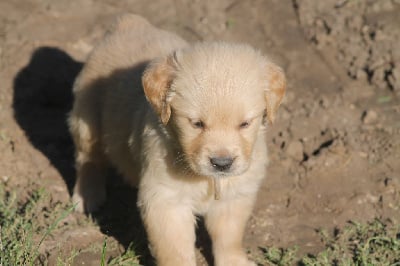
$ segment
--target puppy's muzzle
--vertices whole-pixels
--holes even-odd
[[[220,172],[225,172],[229,171],[234,161],[234,158],[230,157],[211,157],[210,160],[210,162],[213,168],[216,170]]]

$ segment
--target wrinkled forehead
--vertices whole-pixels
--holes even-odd
[[[265,74],[263,70],[264,59],[258,55],[255,51],[248,47],[242,46],[233,46],[216,45],[212,46],[199,46],[195,49],[184,52],[177,56],[178,65],[175,78],[171,85],[171,90],[173,95],[171,105],[180,111],[189,114],[194,117],[200,117],[212,113],[216,114],[220,117],[228,116],[233,113],[237,116],[251,116],[261,112],[265,107],[265,102],[264,93],[267,85],[265,81]]]
[[[228,121],[232,118],[237,119],[250,119],[262,113],[265,107],[264,93],[262,87],[256,79],[250,80],[238,80],[234,78],[222,77],[216,79],[212,77],[207,78],[202,75],[203,79],[181,80],[175,84],[175,94],[171,103],[172,107],[176,109],[181,114],[191,118],[210,118],[215,117],[221,120]]]
[[[210,56],[202,58],[198,56],[195,58],[190,58],[181,57],[177,71],[174,84],[177,92],[187,87],[195,87],[198,89],[192,92],[194,93],[201,93],[202,90],[211,90],[221,94],[243,93],[258,89],[257,86],[261,85],[260,82],[264,77],[265,74],[262,70],[258,58],[252,58],[249,56],[235,56],[231,54],[228,56],[222,57],[220,54],[210,58]]]

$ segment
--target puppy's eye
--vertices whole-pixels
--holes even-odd
[[[239,126],[241,130],[242,129],[249,127],[250,123],[250,121],[246,121],[242,122]]]
[[[194,120],[196,121],[191,121],[191,122],[193,126],[194,127],[199,129],[203,129],[205,126],[204,122],[200,120]]]

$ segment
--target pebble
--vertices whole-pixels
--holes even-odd
[[[370,124],[375,123],[378,119],[378,115],[375,111],[371,110],[368,110],[364,112],[362,116],[362,122],[365,124]]]
[[[359,155],[361,158],[367,158],[368,156],[368,154],[364,152],[361,152],[360,150]]]
[[[78,40],[78,41],[72,44],[72,46],[73,48],[82,52],[86,54],[88,54],[93,48],[93,46],[85,41],[83,40]]]
[[[7,183],[10,178],[8,177],[10,176],[2,176],[1,179],[4,183]]]
[[[302,161],[303,159],[303,144],[299,141],[291,141],[288,145],[286,152],[287,155],[297,161]]]

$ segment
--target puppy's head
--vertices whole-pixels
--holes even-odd
[[[249,46],[244,45],[221,43],[201,43],[176,52],[149,65],[143,77],[143,84],[145,95],[164,124],[172,125],[175,131],[187,162],[195,173],[200,175],[216,177],[239,175],[246,171],[251,163],[253,147],[257,138],[264,127],[267,119],[272,124],[276,112],[281,102],[285,92],[285,78],[281,69],[269,61]]]

